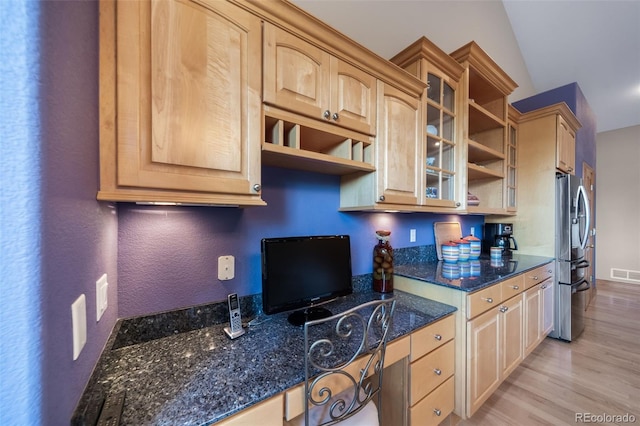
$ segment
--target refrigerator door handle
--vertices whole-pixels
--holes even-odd
[[[577,293],[589,290],[591,286],[588,280],[587,279],[583,279],[575,284],[571,284],[571,287],[572,293]]]
[[[574,266],[574,269],[580,269],[589,267],[589,261],[585,260],[582,260],[571,266]]]
[[[590,225],[590,209],[589,205],[588,198],[585,187],[583,185],[579,185],[576,197],[576,215],[575,220],[579,225],[579,213],[580,199],[582,198],[584,202],[584,209],[585,223],[584,228],[581,233],[582,237],[580,244],[581,249],[585,249],[588,239],[588,233]]]

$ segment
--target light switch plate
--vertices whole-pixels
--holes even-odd
[[[72,320],[73,344],[73,360],[76,360],[86,343],[87,339],[86,314],[86,299],[84,293],[77,298],[71,306]]]
[[[106,273],[102,275],[100,279],[96,281],[96,321],[99,321],[106,310],[108,306],[108,288],[107,275]]]
[[[220,256],[218,259],[218,280],[230,280],[234,278],[235,274],[234,256],[229,255],[227,256]]]

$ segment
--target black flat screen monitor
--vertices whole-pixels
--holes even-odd
[[[289,317],[289,322],[295,325],[302,325],[306,321],[330,316],[332,313],[325,308],[317,305],[340,296],[352,293],[350,239],[348,235],[336,235],[332,236],[317,236],[266,238],[261,240],[262,274],[262,288],[263,310],[265,314],[296,310]]]

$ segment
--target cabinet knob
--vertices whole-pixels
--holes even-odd
[[[515,290],[519,290],[519,286],[517,285],[515,285],[511,287]]]
[[[508,311],[509,308],[506,306],[501,306],[499,310],[500,310],[500,312],[504,313]]]
[[[332,118],[334,121],[338,121],[339,119],[339,114],[337,113],[333,113]]]
[[[327,120],[329,120],[331,116],[331,112],[329,110],[325,110],[323,114],[323,117]]]
[[[380,201],[385,201],[385,196],[383,195],[382,194],[379,198]]]
[[[436,340],[440,341],[442,340],[442,336],[439,334],[437,334],[434,336]]]
[[[460,202],[456,202],[455,206],[456,204],[456,207],[460,207],[461,205],[461,203]]]
[[[254,184],[253,186],[253,190],[256,192],[260,192],[261,190],[261,185],[259,184]]]
[[[436,415],[437,416],[441,416],[441,410],[439,409],[434,409],[433,411]]]
[[[439,376],[441,375],[442,371],[440,369],[436,368],[435,370],[434,368],[434,373]]]
[[[484,300],[488,303],[493,303],[493,299],[489,297],[490,298],[483,298],[483,300]]]
[[[539,279],[538,276],[534,276],[532,277],[534,281],[535,279],[537,281]]]

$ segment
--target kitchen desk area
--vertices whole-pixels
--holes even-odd
[[[302,407],[291,408],[292,394],[304,381],[303,330],[288,323],[286,313],[245,317],[250,323],[245,334],[234,341],[224,335],[226,304],[221,304],[219,322],[203,327],[196,326],[200,309],[191,309],[185,314],[194,325],[191,330],[173,330],[165,324],[159,338],[142,336],[155,326],[151,317],[119,320],[115,327],[72,420],[72,425],[94,424],[102,398],[126,390],[120,425],[169,425],[236,424],[232,420],[262,405],[281,424],[283,417],[299,415]],[[453,394],[455,381],[455,413],[464,418],[468,375],[466,374],[467,324],[470,306],[466,298],[502,287],[513,280],[531,280],[531,288],[540,282],[531,274],[549,266],[552,259],[538,256],[514,255],[499,265],[481,257],[478,270],[461,270],[458,278],[444,278],[443,262],[415,260],[396,265],[394,296],[397,302],[385,363],[385,377],[396,378],[398,373],[405,377],[392,385],[392,397],[405,394],[406,404],[391,404],[403,408],[393,418],[410,425],[438,424],[454,409],[452,400],[449,411],[429,408],[435,399],[442,405],[442,395]],[[369,286],[326,304],[334,314],[379,297]],[[426,366],[435,355],[445,359],[455,359],[455,366],[438,378]],[[126,323],[134,320],[138,323],[135,333],[143,337],[137,340]],[[432,328],[446,324],[450,331],[431,333]],[[519,303],[525,303],[523,290],[528,284],[524,282],[517,292],[522,296]],[[493,297],[497,306],[505,301],[501,294]],[[434,335],[445,336],[435,344],[430,343]],[[524,350],[523,343],[517,343],[521,357]],[[496,339],[494,352],[502,354]],[[265,425],[273,424],[261,417]],[[520,316],[520,329],[525,318]],[[422,375],[428,369],[430,376]]]
[[[283,415],[284,392],[301,384],[304,379],[304,345],[302,328],[289,324],[286,313],[267,315],[258,315],[240,338],[231,341],[222,330],[229,323],[223,322],[206,327],[136,343],[134,339],[125,343],[119,331],[126,327],[125,320],[120,320],[114,329],[94,373],[95,381],[87,389],[76,411],[72,424],[94,424],[95,407],[106,395],[127,391],[120,423],[124,425],[196,425],[216,423],[281,395],[281,400],[272,406],[280,409],[280,425]],[[456,310],[451,306],[396,290],[393,294],[397,301],[387,352],[388,357],[393,357],[392,346],[407,348],[399,352],[405,359],[409,352],[409,335],[452,314]],[[381,297],[380,293],[364,291],[342,297],[326,305],[334,314],[357,305]],[[271,425],[270,420],[263,418],[262,424]]]

